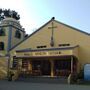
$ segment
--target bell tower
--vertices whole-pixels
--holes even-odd
[[[17,12],[9,10],[4,9],[6,10],[1,10],[0,8],[0,53],[7,54],[11,48],[15,47],[16,45],[22,41],[25,37],[25,32],[21,25],[19,21],[20,17],[17,13]]]
[[[18,14],[17,13],[17,12],[9,10],[4,9],[6,10],[4,10],[0,9],[0,77],[5,78],[8,76],[9,76],[10,61],[10,56],[9,52],[12,48],[16,46],[23,40],[24,40],[25,36],[26,35],[24,30],[21,25],[19,21],[20,18]]]
[[[1,47],[2,45],[1,49],[3,50],[3,49],[8,52],[11,48],[18,44],[19,42],[23,40],[25,36],[25,32],[21,25],[20,25],[19,21],[16,20],[12,18],[6,18],[2,20],[0,26],[0,44],[2,44]]]

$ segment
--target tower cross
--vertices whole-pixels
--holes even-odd
[[[54,23],[52,21],[51,25],[52,26],[47,28],[52,30],[51,39],[50,45],[53,47],[54,45],[54,35],[53,37],[54,33],[54,28],[57,28],[57,26],[54,26]]]

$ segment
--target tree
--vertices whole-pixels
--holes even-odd
[[[2,9],[0,9],[0,16],[2,12]]]
[[[6,8],[3,12],[5,17],[11,17],[10,14],[10,9],[7,10]]]
[[[16,11],[8,9],[3,9],[5,10],[0,9],[0,21],[4,19],[4,18],[11,17],[17,20],[21,19],[20,18],[20,14],[19,16],[18,13]]]
[[[12,17],[16,19],[17,20],[21,19],[20,18],[20,17],[17,12],[13,11],[12,12]]]
[[[0,22],[3,18],[4,20],[4,17],[2,13],[3,11],[4,10],[0,9]]]

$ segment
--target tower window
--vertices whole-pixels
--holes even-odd
[[[0,50],[4,50],[4,43],[2,42],[0,42]]]
[[[20,31],[17,30],[15,34],[15,37],[20,39],[21,38],[21,34]]]
[[[5,32],[3,28],[0,28],[0,36],[5,36]]]

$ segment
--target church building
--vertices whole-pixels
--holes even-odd
[[[23,74],[37,77],[35,76],[58,77],[67,77],[72,73],[78,73],[82,70],[83,70],[85,64],[90,63],[90,34],[63,23],[58,21],[53,17],[51,20],[46,23],[41,27],[31,34],[26,38],[25,36],[25,32],[18,21],[13,19],[14,18],[7,18],[2,21],[0,25],[0,63],[1,65],[3,58],[6,63],[7,61],[6,67],[4,67],[9,73],[10,68],[15,71],[16,70],[18,71],[18,75]],[[3,69],[3,73],[5,72]]]

